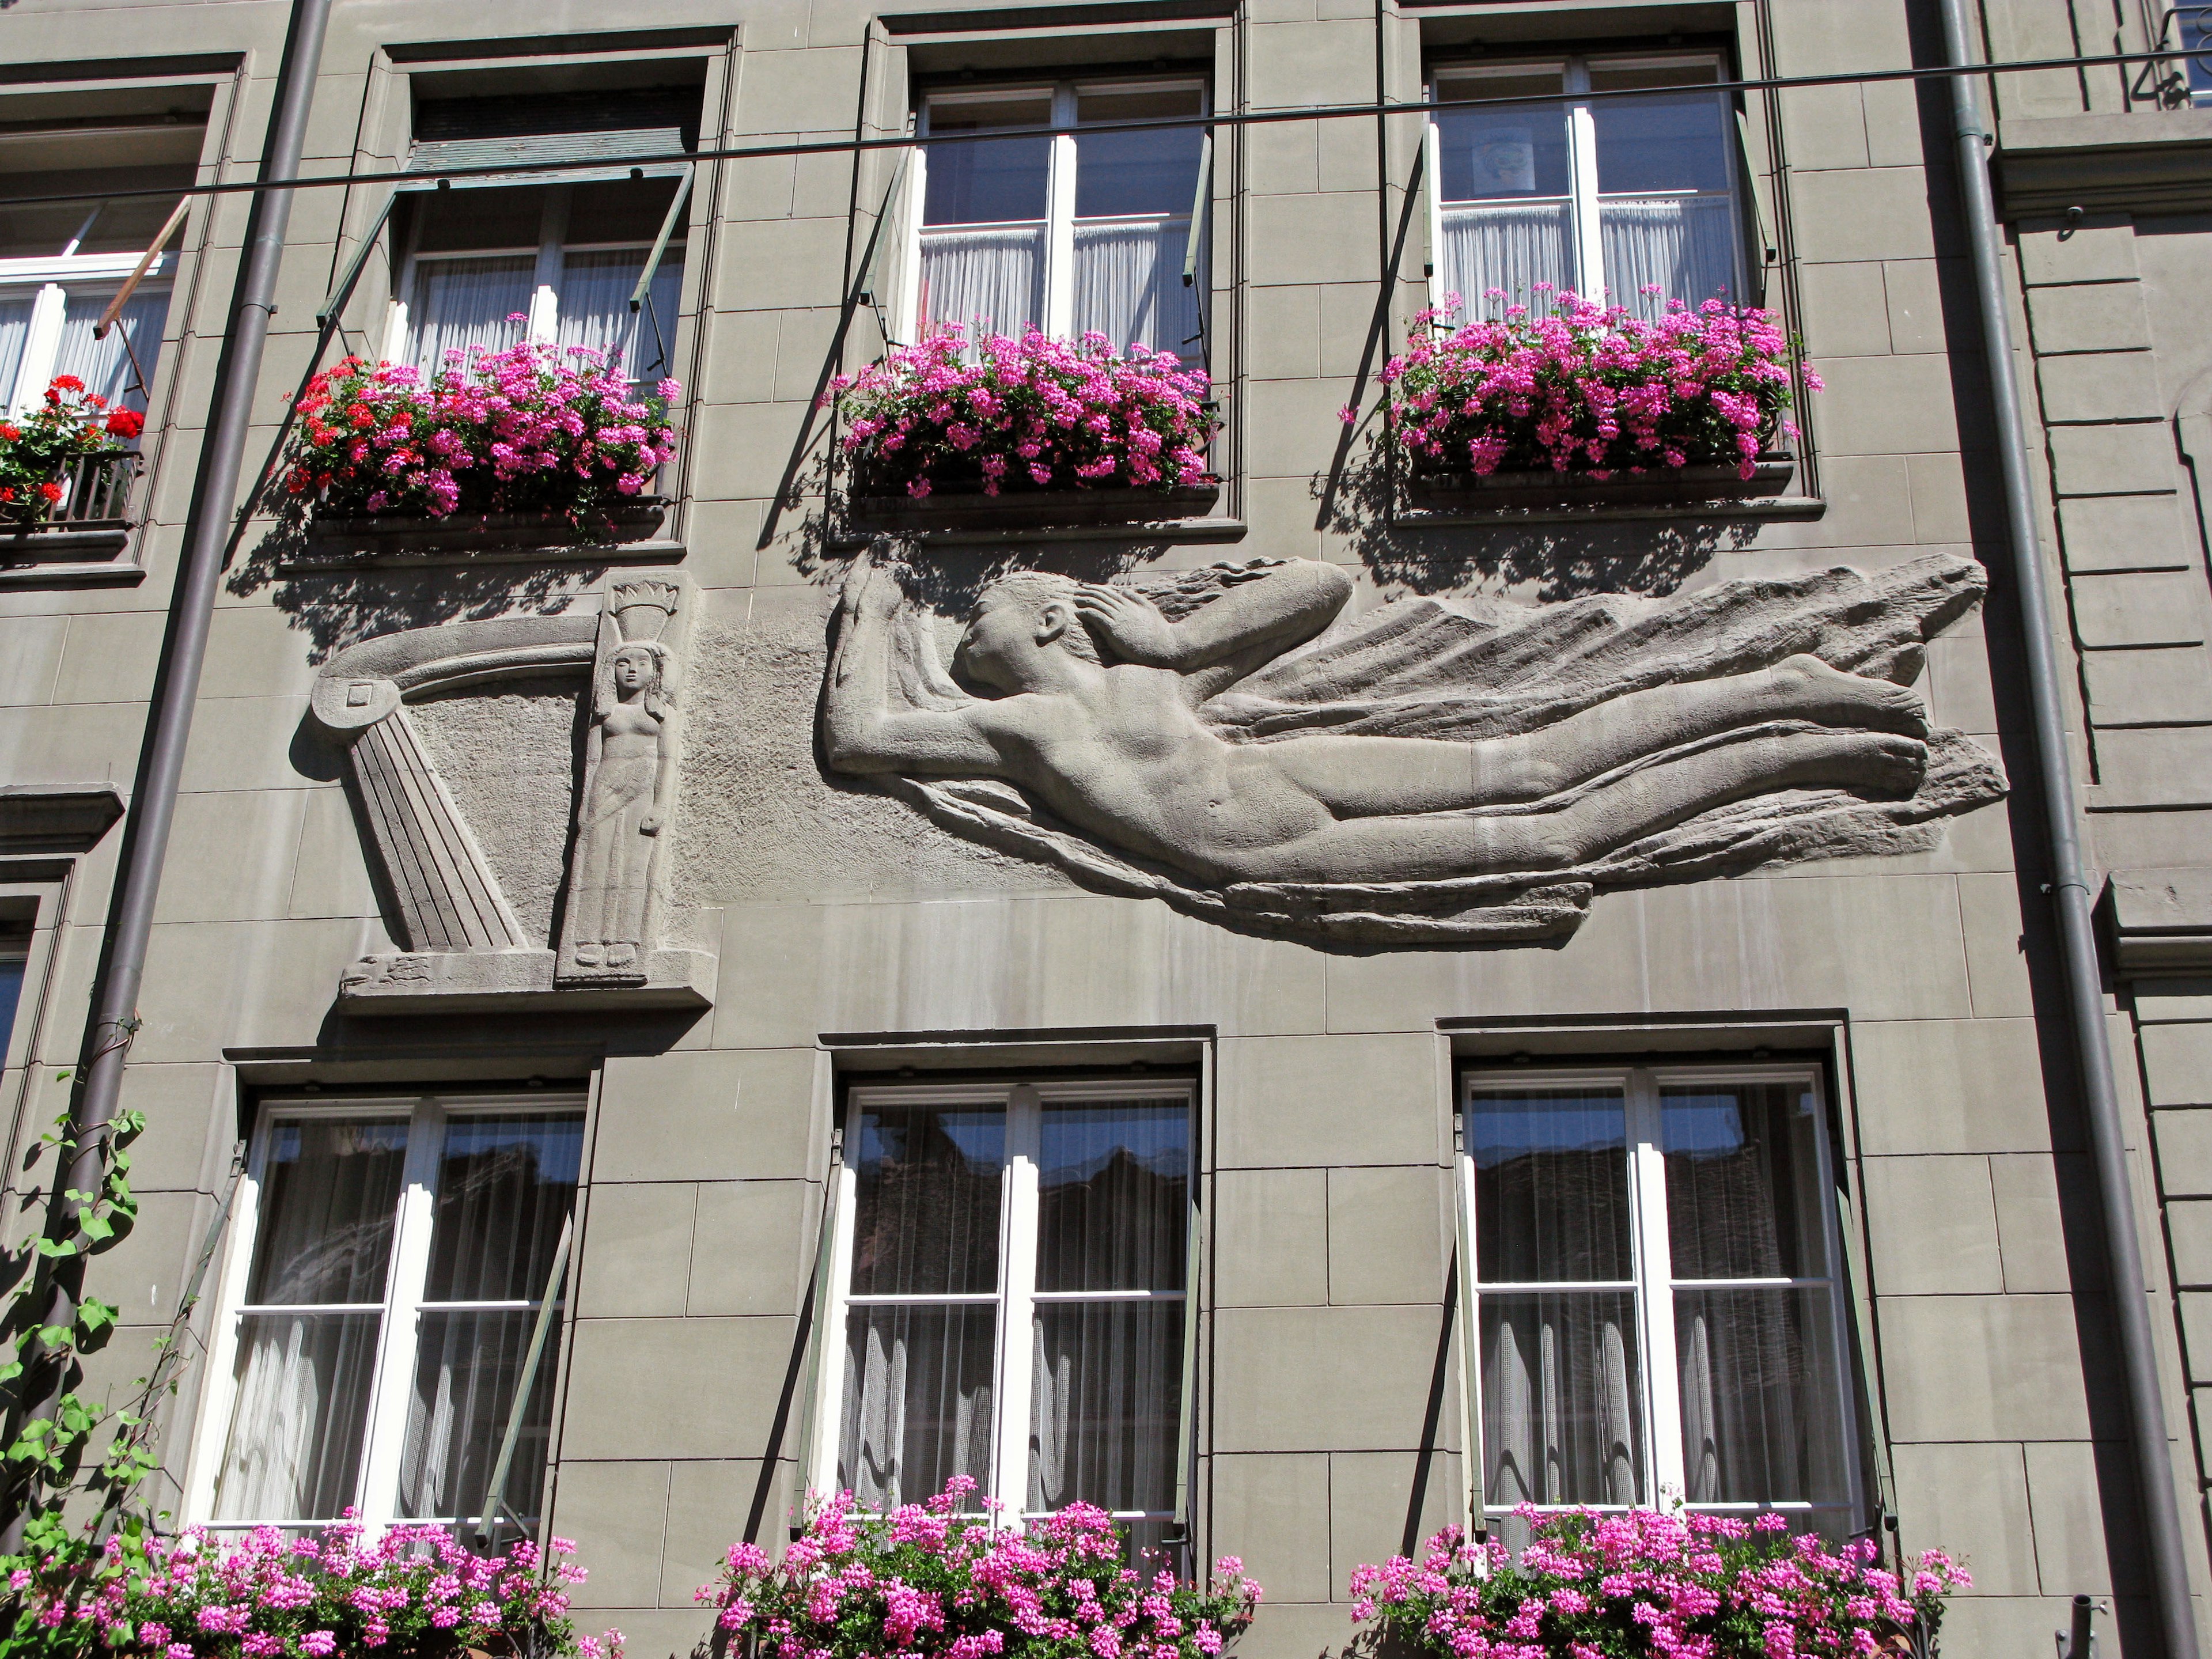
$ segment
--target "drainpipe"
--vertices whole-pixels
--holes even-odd
[[[208,443],[187,521],[185,560],[175,594],[143,774],[132,805],[132,830],[112,922],[106,969],[96,989],[69,1131],[76,1151],[51,1201],[46,1236],[64,1239],[76,1232],[75,1207],[61,1193],[95,1189],[103,1167],[101,1132],[116,1115],[127,1048],[137,1027],[137,1008],[148,945],[226,550],[230,539],[252,404],[274,302],[293,192],[276,189],[256,192],[250,212],[231,323],[216,376]],[[295,0],[259,175],[264,183],[296,179],[324,39],[330,0]],[[84,1258],[75,1255],[58,1261],[49,1281],[46,1325],[71,1326],[83,1288]],[[40,1358],[31,1364],[47,1374],[24,1419],[52,1419],[62,1388],[63,1370]],[[0,1553],[17,1548],[28,1513],[21,1492],[5,1494],[13,1510],[0,1537]]]
[[[2075,817],[2075,790],[2023,425],[2008,326],[2007,293],[1974,76],[1962,72],[1950,77],[1959,168],[1997,431],[2012,570],[2018,597],[2063,969],[2100,1207],[2109,1292],[2118,1335],[2136,1475],[2166,1659],[2196,1659],[2199,1653],[2120,1107],[2114,1085],[2092,908]],[[1942,0],[1947,61],[1956,70],[1972,65],[1966,0]]]

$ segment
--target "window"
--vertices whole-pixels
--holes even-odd
[[[1743,293],[1739,155],[1733,107],[1714,85],[1720,66],[1711,57],[1569,57],[1553,61],[1437,69],[1431,90],[1433,100],[1528,100],[1438,113],[1431,129],[1430,160],[1437,185],[1436,294],[1461,294],[1464,316],[1494,315],[1504,302],[1542,307],[1545,283],[1656,317],[1674,298],[1694,307],[1711,297],[1735,301]]]
[[[2181,47],[2192,54],[2184,60],[2186,98],[2199,106],[2212,101],[2212,5],[2187,5],[2176,8],[2172,15],[2179,25]]]
[[[1196,80],[1103,82],[931,93],[918,118],[922,136],[972,135],[1000,129],[1054,128],[1055,132],[926,145],[914,155],[908,202],[919,204],[909,261],[911,290],[900,313],[920,332],[957,323],[977,333],[1020,334],[1030,324],[1058,338],[1103,332],[1118,350],[1133,343],[1177,352],[1194,365],[1203,357],[1203,303],[1208,291],[1201,191],[1206,143],[1200,127],[1115,132],[1085,131],[1099,124],[1203,116],[1206,112],[1205,84]]]
[[[430,374],[445,366],[447,352],[507,349],[525,338],[620,354],[634,380],[653,381],[669,374],[680,304],[684,252],[679,228],[655,267],[647,307],[634,313],[628,304],[643,271],[675,187],[664,181],[592,181],[499,191],[471,189],[424,193],[414,215],[386,356]]]
[[[1517,1504],[1613,1507],[1685,1500],[1692,1508],[1784,1509],[1832,1535],[1849,1534],[1860,1514],[1846,1375],[1848,1345],[1829,1139],[1818,1078],[1802,1070],[1635,1070],[1555,1075],[1469,1073],[1460,1108],[1462,1236],[1473,1247],[1483,1503],[1494,1524]]]
[[[30,931],[28,922],[0,917],[0,1066],[7,1062],[15,1018],[21,1000],[26,977]]]
[[[213,1349],[210,1423],[220,1425],[221,1458],[195,1480],[194,1514],[221,1528],[329,1522],[353,1505],[366,1521],[472,1519],[482,1512],[550,1275],[560,1255],[579,1181],[583,1124],[581,1107],[536,1097],[270,1103],[264,1108],[236,1206],[223,1316]],[[537,1518],[548,1448],[560,1302],[534,1378],[504,1494],[506,1507],[527,1525]]]
[[[94,393],[144,412],[166,323],[175,255],[163,252],[133,293],[105,338],[93,337],[100,317],[169,219],[177,199],[155,197],[104,198],[100,191],[189,186],[195,179],[204,129],[196,121],[172,124],[84,124],[0,135],[0,412],[18,413],[37,403],[56,374],[75,374]],[[83,191],[80,202],[10,205],[7,195],[55,194]]]
[[[825,1333],[813,1487],[851,1491],[870,1509],[925,1499],[962,1474],[1020,1514],[1046,1513],[1079,1499],[1102,1506],[1128,1523],[1139,1545],[1156,1543],[1174,1510],[1180,1459],[1192,1092],[1187,1083],[1145,1081],[854,1088],[848,1104],[830,1269],[834,1295]]]

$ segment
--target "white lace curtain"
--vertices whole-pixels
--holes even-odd
[[[93,331],[113,297],[114,290],[70,291],[66,297],[56,373],[73,375],[83,381],[88,391],[142,411],[147,407],[147,388],[137,384],[130,360],[132,353],[149,381],[155,372],[169,301],[168,288],[142,286],[121,308],[115,325],[104,339],[94,339]]]
[[[1737,224],[1731,203],[1724,197],[1680,196],[1636,200],[1607,200],[1599,204],[1600,238],[1607,301],[1649,319],[1661,315],[1669,299],[1680,299],[1693,308],[1707,298],[1734,299]],[[1498,315],[1500,301],[1484,298],[1489,289],[1503,289],[1511,302],[1546,309],[1534,286],[1541,281],[1562,290],[1577,286],[1572,220],[1568,203],[1448,206],[1442,210],[1443,246],[1439,290],[1462,295],[1462,319]],[[1656,284],[1656,295],[1642,291]]]
[[[465,362],[470,349],[480,345],[495,351],[506,349],[522,339],[534,289],[536,259],[530,255],[422,259],[416,263],[409,325],[411,336],[410,362],[427,377],[444,368],[447,350],[459,349]]]
[[[1094,331],[1107,335],[1118,349],[1136,343],[1197,356],[1200,292],[1181,282],[1189,222],[1185,219],[1078,222],[1073,229],[1072,337]],[[926,227],[921,234],[921,311],[927,325],[963,324],[970,339],[988,331],[1018,337],[1026,325],[1045,323],[1045,228],[1040,224],[985,228]]]
[[[0,413],[4,413],[11,405],[21,363],[33,306],[33,299],[27,293],[19,296],[0,296]]]
[[[565,254],[556,299],[556,340],[562,348],[582,345],[611,355],[619,349],[622,368],[632,380],[655,381],[672,374],[683,272],[681,248],[672,248],[664,254],[649,291],[651,318],[644,307],[634,314],[629,306],[648,252],[641,249],[576,252]]]
[[[1507,1508],[1520,1503],[1625,1504],[1643,1501],[1642,1407],[1632,1299],[1627,1292],[1483,1296],[1482,1408],[1487,1505]]]

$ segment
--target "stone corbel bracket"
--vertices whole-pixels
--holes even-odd
[[[601,618],[586,614],[510,617],[410,630],[362,642],[334,655],[316,680],[311,697],[312,717],[344,752],[362,828],[385,876],[404,950],[363,957],[343,970],[339,989],[341,1005],[357,1013],[464,1012],[558,1006],[703,1007],[711,1005],[714,957],[693,950],[651,950],[634,981],[618,984],[557,983],[552,942],[526,939],[481,848],[417,737],[407,705],[435,692],[566,671],[574,672],[587,694],[602,644]]]

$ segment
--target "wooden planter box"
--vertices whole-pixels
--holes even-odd
[[[1127,488],[1030,489],[989,496],[977,491],[939,489],[921,499],[899,494],[856,493],[847,499],[848,523],[857,532],[926,533],[934,532],[986,532],[1128,526],[1138,531],[1148,525],[1180,522],[1207,516],[1219,499],[1220,484],[1217,482],[1166,489]]]
[[[311,520],[307,534],[307,562],[347,562],[441,556],[524,552],[586,553],[657,542],[671,506],[665,497],[639,495],[613,512],[605,524],[581,532],[558,514],[455,514],[445,519],[385,516]]]
[[[1751,478],[1742,478],[1735,465],[1696,465],[1634,474],[1622,471],[1601,480],[1575,472],[1415,473],[1407,483],[1408,499],[1418,508],[1445,512],[1477,512],[1573,507],[1596,508],[1637,506],[1667,506],[1742,501],[1779,495],[1786,491],[1795,476],[1796,459],[1784,453],[1759,457]]]

